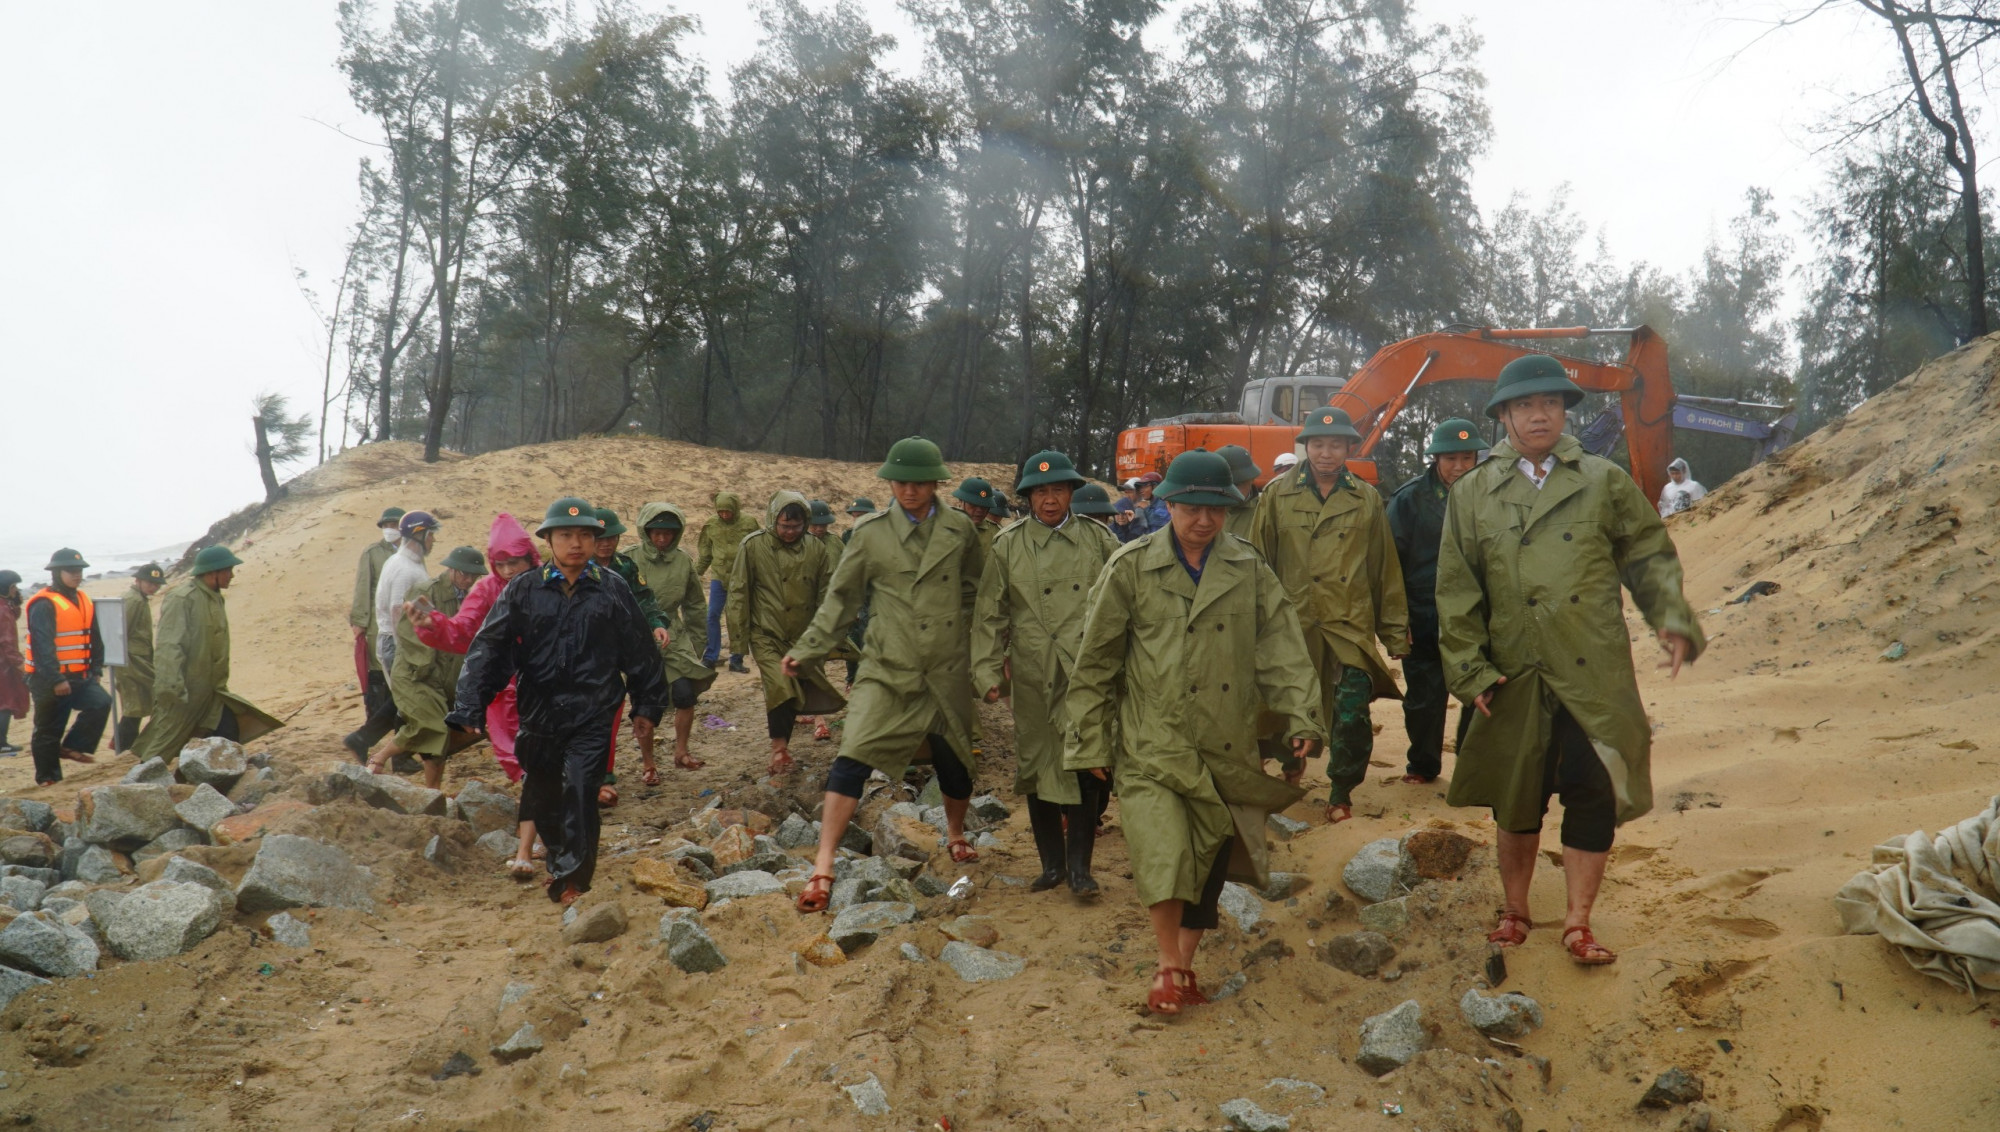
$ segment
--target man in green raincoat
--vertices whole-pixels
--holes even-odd
[[[756,519],[743,513],[738,495],[723,491],[712,498],[717,517],[704,525],[698,537],[696,571],[710,575],[705,649],[701,658],[705,666],[714,667],[720,658],[723,632],[722,617],[727,600],[727,582],[732,575],[736,556],[742,540],[759,527]],[[749,671],[742,661],[745,643],[731,639],[728,667],[730,671],[740,673]]]
[[[973,782],[973,699],[969,658],[972,609],[982,567],[981,547],[973,523],[963,513],[939,506],[938,484],[950,476],[935,443],[913,436],[894,443],[877,475],[891,483],[893,506],[861,519],[813,621],[783,661],[783,675],[793,679],[823,662],[853,622],[864,600],[872,602],[865,661],[854,684],[841,751],[828,774],[818,855],[813,875],[798,900],[801,911],[823,911],[830,895],[834,856],[872,768],[899,782],[910,763],[927,748],[944,799],[949,853],[958,864],[978,859],[963,830]]]
[[[165,592],[155,632],[154,651],[153,715],[134,742],[133,754],[141,763],[155,756],[172,761],[191,738],[217,736],[240,742],[277,724],[228,692],[231,642],[223,590],[232,582],[234,569],[242,563],[226,546],[203,547],[195,556],[190,569],[191,577]]]
[[[1297,470],[1271,482],[1257,503],[1250,539],[1284,584],[1299,615],[1321,687],[1322,709],[1330,723],[1328,820],[1337,823],[1352,817],[1352,792],[1365,778],[1374,741],[1369,705],[1374,698],[1401,696],[1374,643],[1378,639],[1393,659],[1404,656],[1410,645],[1401,573],[1380,494],[1345,468],[1360,437],[1344,410],[1321,408],[1312,410],[1296,439],[1306,446],[1306,458]],[[1303,771],[1296,762],[1285,762],[1288,775]]]
[[[793,766],[788,743],[798,718],[839,711],[845,702],[826,679],[823,663],[805,666],[801,674],[788,673],[783,662],[825,601],[833,574],[833,557],[824,541],[806,535],[810,512],[806,498],[796,491],[780,490],[771,498],[768,511],[769,528],[752,532],[742,543],[730,582],[726,613],[731,641],[746,643],[758,666],[767,708],[767,729],[771,744],[770,776],[780,776]]]
[[[1097,777],[1064,769],[1062,762],[1065,727],[1064,703],[1081,633],[1088,596],[1105,562],[1120,544],[1102,525],[1071,516],[1073,491],[1087,482],[1064,453],[1048,449],[1028,457],[1015,484],[1029,516],[999,533],[987,552],[979,584],[972,640],[973,685],[989,703],[997,702],[1011,672],[1012,710],[1015,722],[1016,792],[1025,795],[1042,870],[1029,889],[1043,892],[1066,880],[1076,895],[1095,895],[1100,888],[1089,873],[1099,810]]]
[[[358,560],[349,619],[355,638],[365,645],[368,669],[361,688],[366,719],[357,734],[360,748],[364,753],[396,726],[398,722],[388,688],[388,678],[382,667],[377,648],[376,591],[383,566],[398,550],[401,539],[399,528],[406,509],[391,506],[382,512],[376,525],[380,536],[363,550]]]
[[[642,584],[649,589],[669,635],[660,651],[674,714],[674,764],[684,769],[700,769],[705,763],[691,754],[690,744],[695,704],[714,682],[717,673],[701,659],[706,647],[703,587],[693,559],[680,544],[686,528],[685,512],[673,503],[655,502],[641,506],[638,517],[645,541],[632,554]],[[650,744],[643,746],[644,783],[657,786],[659,780]]]
[[[398,615],[395,626],[396,645],[390,671],[391,694],[399,707],[401,722],[392,741],[370,760],[369,771],[382,774],[396,755],[407,754],[421,757],[425,785],[433,789],[440,787],[447,756],[451,753],[451,733],[444,720],[450,709],[464,658],[463,654],[435,649],[421,641],[415,633],[413,615],[434,611],[453,618],[474,582],[488,572],[482,555],[472,546],[459,546],[446,555],[437,576],[414,590]]]
[[[1441,773],[1444,730],[1449,698],[1438,643],[1438,623],[1435,596],[1436,564],[1449,488],[1478,463],[1478,454],[1487,444],[1472,421],[1454,417],[1438,423],[1425,451],[1432,459],[1426,470],[1397,489],[1386,509],[1402,575],[1410,617],[1411,649],[1402,664],[1407,688],[1402,708],[1409,742],[1403,783],[1414,785],[1432,784]],[[1469,722],[1469,709],[1461,709],[1458,738],[1462,744]]]
[[[1658,637],[1672,673],[1701,654],[1705,638],[1681,591],[1682,572],[1675,549],[1654,507],[1622,468],[1590,453],[1563,431],[1567,410],[1584,397],[1554,357],[1530,354],[1503,367],[1486,414],[1504,423],[1509,437],[1451,489],[1446,506],[1436,585],[1442,661],[1452,692],[1477,710],[1452,774],[1448,802],[1492,808],[1505,903],[1491,943],[1520,945],[1532,926],[1528,903],[1543,817],[1552,795],[1563,799],[1563,868],[1568,900],[1561,943],[1576,962],[1595,966],[1616,958],[1593,937],[1588,923],[1617,826],[1650,810],[1650,727],[1639,695],[1621,602],[1621,583]]]
[[[1255,739],[1260,704],[1280,717],[1295,758],[1311,757],[1323,736],[1311,666],[1297,616],[1276,576],[1246,541],[1222,533],[1228,507],[1240,499],[1225,459],[1214,453],[1193,450],[1175,458],[1157,492],[1169,509],[1169,527],[1137,538],[1111,555],[1092,593],[1066,702],[1073,735],[1064,766],[1114,776],[1135,887],[1152,920],[1160,956],[1148,1007],[1167,1014],[1203,1001],[1191,966],[1203,931],[1216,926],[1217,903],[1226,877],[1266,885],[1266,817],[1301,797],[1299,788],[1263,773]]]
[[[163,588],[165,574],[160,565],[148,562],[134,571],[133,582],[122,603],[125,626],[125,666],[115,669],[114,684],[120,708],[120,718],[114,734],[114,749],[121,753],[130,750],[138,735],[144,720],[152,711],[153,656],[153,620],[149,599]]]

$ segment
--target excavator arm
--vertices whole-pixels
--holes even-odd
[[[1649,500],[1657,500],[1666,480],[1666,467],[1673,457],[1673,411],[1675,400],[1664,342],[1647,326],[1628,329],[1552,328],[1520,329],[1452,328],[1399,341],[1381,349],[1330,398],[1329,405],[1345,410],[1365,435],[1357,457],[1367,459],[1416,388],[1446,381],[1493,382],[1506,362],[1535,353],[1550,353],[1561,362],[1573,383],[1590,392],[1618,393],[1632,475]],[[1547,340],[1578,339],[1616,334],[1630,337],[1624,363],[1602,363],[1536,349],[1520,343]]]

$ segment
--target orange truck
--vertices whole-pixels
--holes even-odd
[[[1237,444],[1249,450],[1268,482],[1275,457],[1296,448],[1294,438],[1303,413],[1325,404],[1345,410],[1365,437],[1349,467],[1370,483],[1379,482],[1372,453],[1416,388],[1446,381],[1493,382],[1506,362],[1537,352],[1557,357],[1573,382],[1588,392],[1616,393],[1633,476],[1648,499],[1658,499],[1673,452],[1675,393],[1669,376],[1665,343],[1649,328],[1594,329],[1585,327],[1516,329],[1455,326],[1395,342],[1377,352],[1352,377],[1277,377],[1248,380],[1237,413],[1190,414],[1156,420],[1121,432],[1114,459],[1120,482],[1149,471],[1163,472],[1170,461],[1183,451]],[[1536,348],[1531,343],[1609,336],[1629,339],[1624,362],[1599,362]]]

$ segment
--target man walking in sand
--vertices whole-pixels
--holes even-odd
[[[740,499],[734,492],[720,492],[712,498],[717,517],[704,525],[698,536],[696,571],[710,575],[706,647],[701,659],[705,666],[713,668],[720,658],[723,636],[723,614],[728,598],[728,584],[742,540],[759,527],[755,518],[742,513]],[[743,660],[744,643],[731,639],[729,643],[729,671],[747,674]]]
[[[1561,837],[1567,904],[1561,943],[1575,963],[1610,964],[1617,956],[1595,940],[1589,923],[1617,826],[1651,809],[1650,728],[1638,691],[1621,603],[1621,582],[1657,635],[1672,675],[1700,655],[1704,634],[1682,593],[1680,562],[1659,516],[1624,469],[1583,449],[1564,429],[1566,411],[1584,398],[1557,359],[1530,354],[1502,368],[1486,415],[1505,424],[1508,438],[1448,492],[1436,587],[1442,662],[1453,693],[1477,709],[1454,768],[1448,803],[1492,808],[1505,904],[1489,941],[1502,947],[1522,944],[1530,931],[1529,893],[1548,801],[1559,795],[1564,807]]]
[[[1436,425],[1425,453],[1433,458],[1426,470],[1400,487],[1387,505],[1387,516],[1401,569],[1410,621],[1411,651],[1402,661],[1406,685],[1403,711],[1409,743],[1403,783],[1413,785],[1431,784],[1441,775],[1443,739],[1449,696],[1438,648],[1438,628],[1435,586],[1438,552],[1448,493],[1453,484],[1474,467],[1486,443],[1472,421],[1454,417]],[[1458,737],[1462,743],[1469,720],[1468,710],[1461,709]]]
[[[567,906],[592,887],[601,826],[597,797],[607,768],[614,714],[629,697],[635,736],[646,747],[669,700],[660,654],[629,587],[591,559],[603,524],[585,500],[568,496],[551,504],[538,533],[548,544],[551,563],[518,576],[504,588],[469,648],[448,727],[479,733],[486,723],[486,706],[516,677],[521,723],[515,755],[524,773],[520,817],[533,823],[545,846],[549,898]]]

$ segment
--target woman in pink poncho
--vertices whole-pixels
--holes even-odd
[[[488,549],[490,572],[475,583],[452,618],[435,611],[413,623],[414,633],[424,644],[443,651],[464,655],[505,585],[516,576],[541,565],[531,537],[510,513],[498,513],[489,532]],[[510,781],[519,782],[523,773],[514,755],[519,722],[515,685],[511,682],[487,707],[487,735],[498,763]],[[520,847],[509,869],[517,876],[532,876],[534,872],[531,856],[534,837],[533,823],[523,822],[519,826]]]

